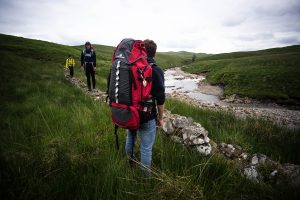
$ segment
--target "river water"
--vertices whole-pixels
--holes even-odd
[[[174,92],[185,94],[191,98],[195,99],[199,101],[213,103],[221,103],[220,99],[218,96],[205,94],[199,91],[198,83],[204,80],[205,78],[206,77],[200,75],[194,76],[186,76],[181,70],[174,68],[170,69],[167,69],[164,74],[165,74],[165,81],[166,93],[170,94]]]

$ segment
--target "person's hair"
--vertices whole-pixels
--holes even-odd
[[[146,39],[145,41],[144,39],[145,47],[147,52],[147,56],[150,57],[155,57],[157,47],[156,43],[152,40]]]

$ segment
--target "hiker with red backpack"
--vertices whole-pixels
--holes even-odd
[[[118,149],[118,138],[117,131],[118,127],[127,128],[127,133],[125,149],[126,153],[132,162],[136,161],[134,157],[134,148],[138,133],[141,140],[140,150],[141,152],[141,164],[145,170],[150,169],[152,160],[152,147],[154,143],[156,131],[156,126],[161,127],[163,126],[163,118],[165,97],[164,74],[162,70],[157,65],[154,59],[157,46],[152,40],[148,40],[142,41],[130,39],[123,39],[114,51],[112,66],[108,82],[108,98],[109,96],[112,115],[112,119],[115,125],[116,142]]]
[[[92,90],[91,86],[91,82],[90,79],[92,78],[93,89],[95,89],[96,82],[95,78],[96,64],[96,54],[94,50],[93,50],[90,42],[86,42],[85,44],[85,48],[81,53],[81,67],[85,72],[87,79],[88,90],[90,91]]]

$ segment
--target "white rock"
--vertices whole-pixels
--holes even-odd
[[[174,131],[175,131],[171,121],[169,120],[165,120],[163,127],[164,128],[162,128],[165,133],[170,134],[174,133]]]
[[[230,151],[232,152],[230,153],[234,153],[235,152],[235,148],[233,146]]]
[[[243,153],[239,156],[243,159],[246,160],[248,156],[246,153]]]
[[[258,159],[257,155],[255,155],[252,157],[251,164],[254,165],[258,164]]]
[[[203,144],[205,143],[203,139],[199,138],[194,138],[196,139],[192,140],[192,144],[194,145],[198,145]]]
[[[210,144],[206,144],[208,145],[201,145],[197,146],[197,151],[201,154],[206,156],[210,154],[212,149]]]
[[[269,175],[274,176],[279,172],[276,170],[275,170]]]
[[[250,179],[256,182],[258,182],[258,173],[255,167],[253,166],[247,168],[245,168],[244,171],[245,176]]]
[[[204,139],[205,143],[209,143],[210,142],[210,138],[206,136]]]
[[[251,164],[254,165],[260,164],[264,164],[267,159],[267,156],[263,154],[254,154],[251,160]]]

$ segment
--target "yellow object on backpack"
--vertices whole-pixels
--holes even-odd
[[[75,62],[73,58],[68,58],[66,61],[65,69],[66,68],[67,70],[69,66],[73,66],[74,67],[75,66]]]

